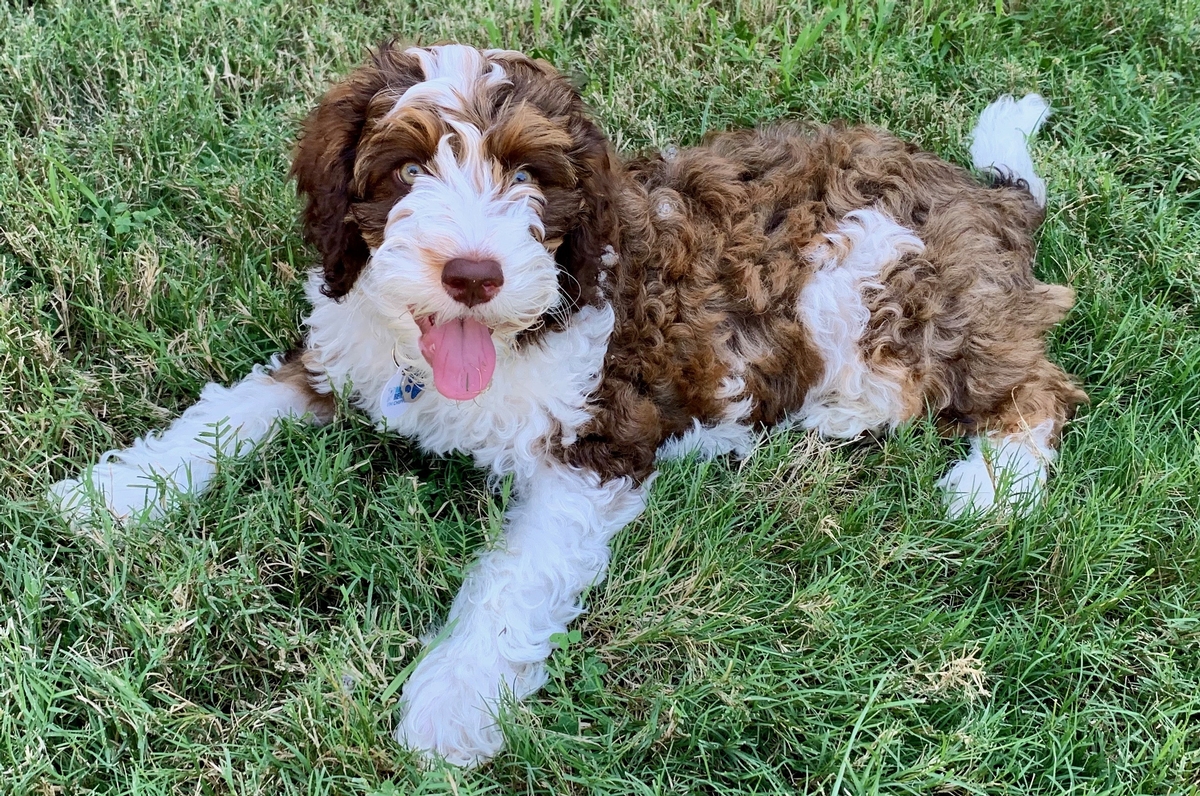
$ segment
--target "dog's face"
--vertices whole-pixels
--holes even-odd
[[[576,92],[551,66],[509,51],[486,51],[455,45],[401,51],[388,47],[328,93],[307,121],[293,167],[299,189],[309,199],[303,216],[307,235],[322,251],[325,294],[338,299],[356,286],[388,317],[412,319],[439,391],[450,398],[468,400],[486,388],[495,364],[495,345],[510,345],[518,334],[593,299],[602,250],[616,243],[611,160],[605,138],[588,117]]]

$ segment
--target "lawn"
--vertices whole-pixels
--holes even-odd
[[[18,794],[785,793],[1200,794],[1200,20],[1200,0],[925,0],[921,2],[503,2],[9,0],[0,10],[0,587],[0,792]],[[665,468],[645,517],[618,537],[609,581],[590,592],[578,636],[552,656],[550,687],[503,717],[508,748],[483,770],[423,769],[390,738],[400,687],[423,631],[442,616],[475,550],[495,535],[504,502],[463,459],[427,460],[348,410],[319,431],[290,425],[248,459],[222,468],[210,492],[153,524],[71,530],[45,506],[46,486],[175,416],[210,379],[228,383],[294,342],[311,251],[300,242],[287,162],[299,120],[331,80],[351,69],[369,45],[390,37],[522,48],[578,75],[586,98],[622,150],[695,143],[705,131],[785,117],[878,123],[960,164],[975,115],[999,93],[1041,91],[1057,109],[1033,149],[1051,196],[1036,269],[1043,280],[1073,284],[1079,304],[1053,337],[1052,354],[1093,396],[1067,434],[1048,501],[1028,518],[946,521],[934,482],[964,450],[919,423],[890,439],[835,446],[798,431],[769,437],[748,461],[680,462]]]

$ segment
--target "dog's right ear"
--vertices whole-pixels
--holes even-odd
[[[373,54],[369,62],[329,90],[304,122],[290,173],[296,180],[298,193],[307,198],[301,217],[305,236],[321,253],[324,278],[323,293],[333,299],[341,298],[350,290],[369,258],[369,249],[349,211],[353,202],[352,183],[357,150],[373,99],[385,90],[395,91],[397,97],[410,86],[424,79],[419,60],[386,43]]]

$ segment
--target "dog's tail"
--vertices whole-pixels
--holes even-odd
[[[983,111],[971,135],[970,152],[974,167],[984,173],[989,173],[1006,182],[1020,181],[1025,184],[1039,206],[1044,207],[1046,199],[1046,183],[1036,174],[1028,147],[1028,141],[1038,130],[1052,111],[1047,102],[1038,94],[1030,94],[1017,101],[1010,95],[1002,96]]]

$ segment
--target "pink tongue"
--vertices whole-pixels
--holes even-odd
[[[489,384],[495,369],[496,355],[490,329],[480,322],[470,319],[457,319],[433,326],[421,323],[420,351],[433,369],[434,386],[444,397],[460,401],[471,400],[481,393]]]

